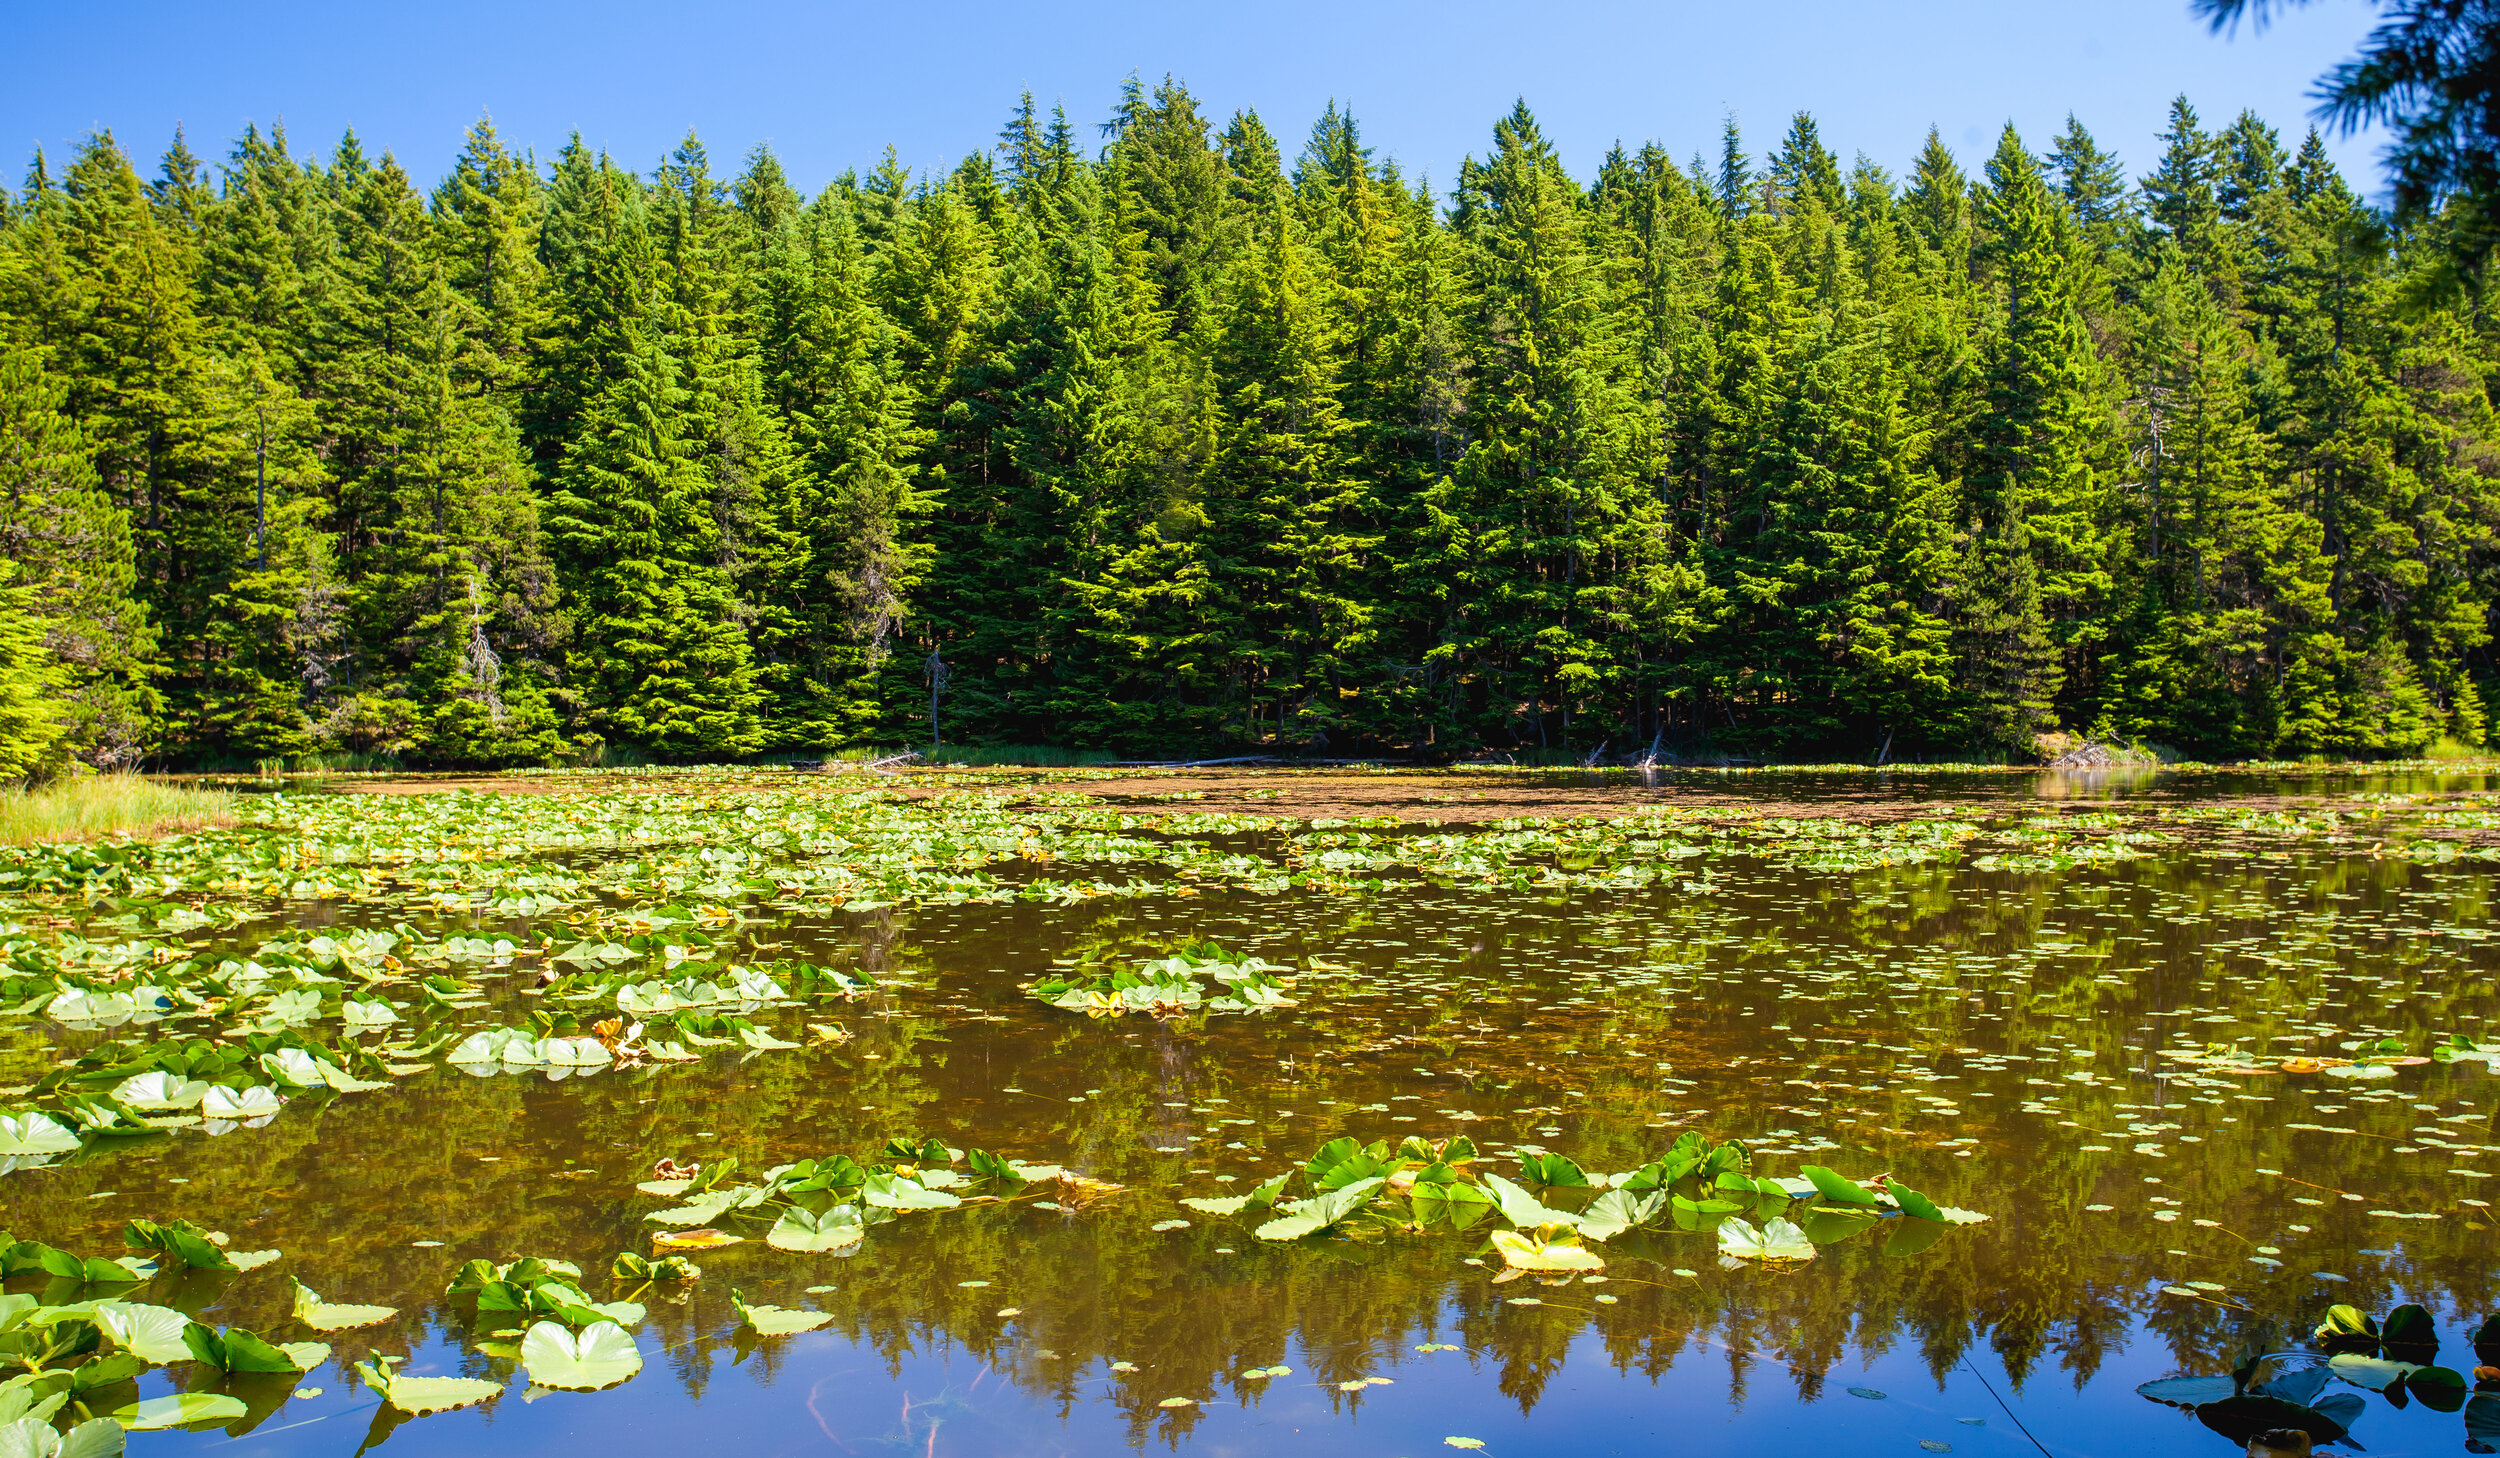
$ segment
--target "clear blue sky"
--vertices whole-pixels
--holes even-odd
[[[298,150],[327,151],[350,125],[372,150],[393,150],[423,185],[441,174],[471,120],[489,110],[508,140],[549,157],[571,131],[645,170],[691,127],[725,172],[756,142],[769,142],[802,186],[872,163],[889,143],[913,169],[941,167],[990,142],[1020,91],[1063,102],[1080,124],[1106,117],[1127,74],[1180,76],[1217,119],[1251,106],[1292,150],[1331,97],[1351,105],[1373,147],[1446,188],[1462,156],[1485,150],[1494,120],[1522,95],[1583,177],[1615,139],[1716,153],[1722,114],[1733,109],[1755,154],[1773,147],[1793,111],[1811,110],[1843,160],[1861,151],[1901,175],[1931,123],[1973,168],[2009,118],[2040,151],[2071,109],[2138,176],[2150,166],[2168,98],[2186,92],[2212,127],[2252,107],[2298,143],[2316,75],[2352,50],[2376,13],[2366,0],[2330,0],[2288,13],[2263,33],[2211,37],[2179,0],[2005,0],[1525,3],[1255,0],[1251,3],[821,3],[473,0],[184,3],[16,0],[4,10],[12,57],[0,96],[0,165],[12,183],[38,143],[57,156],[90,129],[110,127],[150,166],[180,120],[198,152],[215,159],[246,121],[284,122]],[[2374,138],[2329,139],[2355,185],[2380,193]]]

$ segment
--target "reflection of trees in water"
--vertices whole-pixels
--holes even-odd
[[[438,1295],[460,1258],[551,1254],[582,1263],[598,1296],[609,1256],[647,1243],[633,1182],[660,1156],[769,1164],[922,1133],[1078,1167],[1135,1189],[1087,1213],[976,1209],[879,1226],[856,1257],[788,1255],[754,1242],[702,1258],[710,1275],[681,1296],[655,1286],[642,1342],[655,1370],[698,1396],[728,1361],[769,1383],[818,1377],[788,1343],[741,1344],[726,1293],[834,1312],[835,1329],[897,1373],[910,1356],[963,1352],[1065,1413],[1086,1397],[1074,1374],[1122,1357],[1152,1364],[1111,1384],[1136,1439],[1187,1433],[1196,1414],[1153,1406],[1175,1393],[1259,1404],[1266,1389],[1228,1374],[1293,1360],[1323,1383],[1397,1370],[1415,1341],[1460,1339],[1523,1410],[1537,1407],[1582,1332],[1617,1370],[1658,1379],[1724,1362],[1733,1401],[1787,1388],[1811,1400],[1837,1367],[1908,1347],[1939,1381],[1981,1343],[2022,1387],[2050,1364],[2079,1386],[2143,1336],[2185,1371],[2225,1368],[2259,1318],[2149,1291],[2188,1278],[2224,1279],[2269,1318],[2315,1318],[2303,1257],[2267,1276],[2194,1216],[2261,1240],[2286,1218],[2281,1190],[2246,1173],[2259,1168],[2371,1191],[2370,1207],[2461,1211],[2437,1161],[2406,1165],[2355,1141],[2279,1128],[2293,1104],[2230,1103],[2243,1123],[2181,1117],[2205,1142],[2167,1162],[2081,1152],[2086,1130],[2124,1151],[2127,1125],[2235,1093],[2153,1082],[2168,1011],[2225,1005],[2255,1047],[2316,1015],[2395,1023],[2414,1042],[2480,1015],[2490,991],[2428,941],[2350,932],[2349,912],[2435,891],[2447,916],[2479,918],[2490,894],[2484,876],[2334,854],[2280,862],[2196,854],[2056,876],[1902,866],[1827,877],[1718,862],[1721,891],[1482,895],[1443,890],[1303,904],[1211,893],[1157,919],[1130,903],[972,908],[904,910],[808,917],[765,933],[909,984],[847,1009],[852,1045],[566,1081],[435,1073],[387,1094],[300,1099],[269,1127],[8,1178],[11,1226],[84,1252],[116,1252],[123,1213],[183,1214],[289,1256],[283,1270],[336,1299],[399,1304],[411,1326],[334,1338],[341,1363],[434,1326],[461,1338],[467,1318]],[[1569,1106],[1572,1132],[1550,1142],[1597,1169],[1631,1169],[1674,1136],[1643,1124],[1652,1108],[1709,1106],[1712,1131],[1843,1130],[1866,1150],[1828,1157],[1854,1174],[1887,1165],[1940,1200],[1996,1213],[1906,1261],[1881,1255],[1881,1231],[1830,1248],[1804,1270],[1720,1272],[1703,1234],[1619,1242],[1604,1286],[1489,1285],[1464,1236],[1280,1249],[1170,1203],[1230,1138],[1252,1146],[1224,1170],[1280,1169],[1338,1131],[1395,1136],[1386,1115],[1310,1115],[1313,1098],[1358,1104],[1409,1090],[1478,1107]],[[1390,949],[1339,951],[1339,938],[1408,939],[1464,958],[1380,999],[1339,1000],[1321,980],[1293,1016],[1157,1025],[1029,1015],[1007,977],[1086,948],[1139,956],[1199,933],[1240,945],[1294,942],[1374,973],[1398,968]],[[2350,1263],[2336,1295],[2373,1309],[2430,1291],[2483,1310],[2500,1289],[2466,1219],[2408,1224],[2401,1258]],[[216,1319],[267,1332],[286,1325],[285,1282],[262,1275],[225,1283]],[[2300,1211],[2323,1250],[2395,1244],[2355,1201]],[[1921,1112],[1905,1074],[1928,1066],[2001,1098],[1945,1118]],[[1566,956],[1599,954],[1666,969],[1656,988],[1622,989],[1558,972]],[[1957,1047],[2037,1051],[2054,1035],[2095,1056],[1987,1072]],[[2265,966],[2215,948],[2250,936],[2276,956],[2317,955],[2331,966]],[[2078,923],[2047,953],[2039,942],[2082,911],[2132,925],[2133,941]],[[1185,1108],[1212,1097],[1250,1124],[1211,1132]],[[2151,1188],[2181,1201],[2179,1223],[2145,1218]],[[956,1008],[1027,1012],[1009,1025],[945,1018]],[[1461,1127],[1523,1139],[1544,1116]],[[2457,1095],[2477,1076],[2451,1067],[2420,1075]],[[1982,1141],[1967,1161],[1935,1146],[1966,1133]],[[1700,1087],[1663,1095],[1660,1062]],[[1148,1224],[1185,1214],[1193,1227],[1159,1235]]]

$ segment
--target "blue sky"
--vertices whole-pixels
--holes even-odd
[[[941,167],[986,144],[1024,89],[1088,124],[1109,114],[1124,75],[1179,75],[1217,118],[1250,106],[1293,148],[1331,97],[1351,105],[1373,147],[1446,188],[1461,157],[1485,149],[1493,121],[1524,95],[1574,170],[1585,176],[1611,142],[1659,139],[1679,157],[1716,149],[1721,117],[1732,108],[1757,154],[1775,145],[1793,111],[1811,110],[1843,160],[1860,151],[1901,175],[1931,123],[1973,168],[2009,118],[2040,151],[2071,109],[2138,175],[2150,167],[2168,98],[2185,91],[2212,127],[2251,106],[2298,143],[2317,74],[2352,50],[2375,16],[2368,0],[2322,0],[2256,33],[2212,37],[2178,0],[1931,0],[1921,3],[1545,3],[1184,3],[698,3],[436,0],[426,4],[16,1],[7,20],[14,60],[0,98],[0,168],[12,182],[38,143],[57,155],[92,128],[109,127],[150,163],[181,121],[199,152],[215,158],[246,122],[284,122],[298,150],[325,150],[351,125],[373,150],[392,150],[423,184],[441,174],[473,118],[490,111],[508,140],[550,156],[571,131],[645,169],[692,127],[724,171],[757,142],[769,142],[802,186],[872,163],[890,143],[913,169]],[[2379,193],[2375,140],[2329,138],[2355,184]]]

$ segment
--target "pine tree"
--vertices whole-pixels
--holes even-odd
[[[1841,214],[1846,201],[1837,159],[1821,142],[1817,125],[1807,112],[1796,113],[1779,152],[1774,156],[1768,180],[1770,196],[1776,199],[1775,213],[1813,207],[1832,217]]]
[[[489,118],[482,117],[471,129],[449,176],[433,191],[432,209],[446,281],[471,312],[463,327],[462,373],[475,388],[496,396],[509,410],[527,382],[537,342],[548,327],[548,276],[537,246],[544,204],[541,182],[525,161],[504,147]]]
[[[575,588],[575,633],[569,668],[587,727],[613,741],[672,758],[729,758],[760,748],[759,695],[747,636],[735,618],[735,598],[718,564],[708,485],[687,449],[686,390],[678,364],[655,339],[634,327],[615,379],[592,400],[559,475],[548,525]]]
[[[2090,133],[2071,112],[2064,132],[2056,138],[2047,159],[2057,181],[2057,191],[2084,232],[2098,250],[2105,252],[2121,244],[2132,211],[2126,177],[2117,156],[2102,150]]]
[[[2222,214],[2214,139],[2201,130],[2198,115],[2183,95],[2172,101],[2168,128],[2157,136],[2165,148],[2157,169],[2141,181],[2148,220],[2204,267],[2210,263],[2217,239],[2216,228]]]
[[[152,737],[159,701],[149,678],[155,643],[144,608],[132,598],[135,574],[128,518],[101,489],[79,429],[61,413],[67,390],[42,370],[31,350],[0,351],[0,559],[13,564],[12,608],[46,654],[59,724],[67,750],[90,764],[117,769],[133,766]]]
[[[1961,638],[1964,680],[1973,693],[1974,728],[1982,739],[2012,754],[2028,753],[2032,733],[2054,727],[2069,657],[2090,651],[2095,632],[2089,614],[2106,583],[2097,536],[2098,488],[2093,458],[2097,358],[2078,306],[2076,241],[2035,162],[2009,124],[1990,163],[1984,218],[2005,314],[1989,365],[1985,413],[1975,424],[1975,473],[1967,485]]]
[[[62,731],[55,696],[62,675],[43,639],[42,619],[36,614],[33,589],[17,580],[18,564],[0,557],[0,783],[27,781],[53,768]]]
[[[1862,156],[1845,172],[1805,113],[1758,165],[1729,117],[1716,164],[1622,144],[1574,179],[1520,107],[1445,195],[1370,151],[1352,115],[1330,104],[1293,158],[1253,111],[1216,128],[1170,78],[1127,85],[1099,150],[1026,96],[988,152],[922,176],[887,151],[807,201],[766,150],[724,182],[693,135],[641,175],[573,141],[543,174],[478,122],[447,175],[425,190],[352,133],[311,164],[276,129],[245,129],[213,175],[179,134],[147,183],[107,136],[0,202],[0,542],[45,648],[62,754],[200,765],[346,749],[463,766],[542,760],[608,739],[675,759],[919,737],[1175,749],[1231,743],[1835,755],[2026,755],[2049,724],[2155,739],[2202,755],[2396,754],[2489,736],[2500,497],[2489,484],[2495,339],[2469,257],[2494,230],[2471,198],[2392,226],[2338,177],[2314,131],[2291,155],[2253,114],[2209,135],[2182,99],[2140,193],[2072,116],[2043,166],[2009,129],[1976,189],[1932,129],[1903,187]]]
[[[878,679],[887,667],[929,555],[912,528],[933,505],[919,485],[917,458],[928,436],[914,421],[917,402],[904,376],[905,333],[877,308],[873,269],[851,214],[841,209],[816,209],[809,217],[809,273],[789,368],[779,387],[810,482],[804,499],[791,502],[791,527],[803,540],[807,579],[790,605],[804,618],[810,685],[807,706],[792,709],[818,743],[844,743],[867,734],[878,722]]]
[[[1741,133],[1734,115],[1730,113],[1723,121],[1721,157],[1716,176],[1716,196],[1721,215],[1732,220],[1743,217],[1750,209],[1753,192],[1751,167],[1742,149]]]
[[[1578,195],[1523,104],[1497,126],[1494,156],[1477,174],[1470,253],[1472,350],[1477,368],[1467,407],[1476,433],[1443,500],[1466,538],[1462,653],[1477,676],[1478,710],[1487,729],[1569,748],[1574,712],[1609,727],[1629,705],[1608,701],[1622,590],[1643,565],[1658,502],[1647,486],[1659,449],[1653,419],[1644,406],[1635,343],[1619,328],[1607,281],[1586,251]]]

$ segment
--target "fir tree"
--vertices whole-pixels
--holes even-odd
[[[755,671],[745,631],[735,619],[735,599],[716,559],[717,539],[706,482],[687,449],[686,391],[678,364],[656,340],[635,328],[614,380],[592,400],[558,479],[549,526],[576,587],[575,638],[568,665],[590,730],[619,742],[669,756],[725,757],[751,752],[761,744]]]

